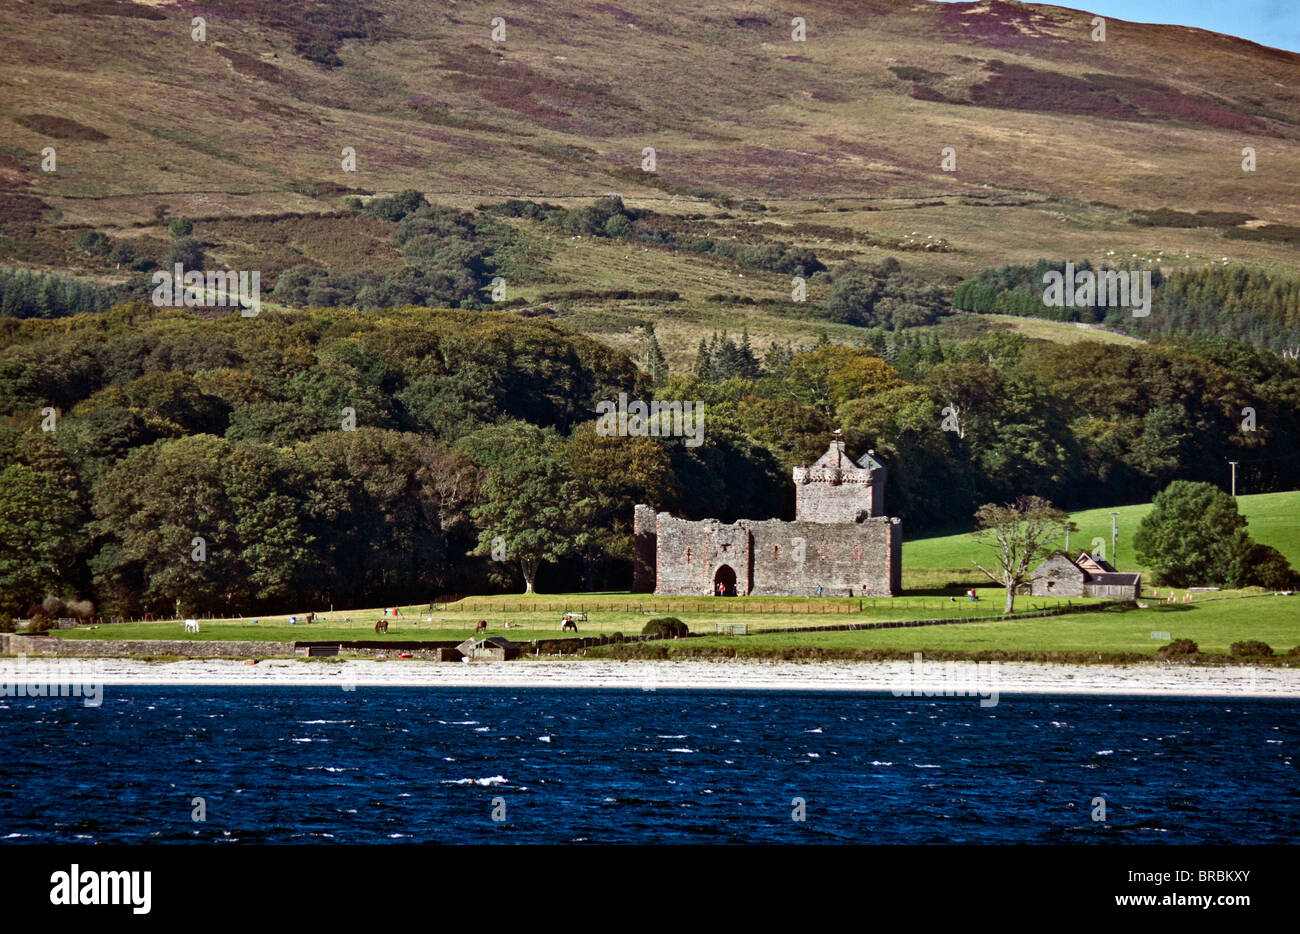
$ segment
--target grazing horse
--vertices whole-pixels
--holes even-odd
[[[388,629],[388,622],[386,619],[382,619],[377,621],[374,628],[375,633],[377,634],[381,632],[387,633]]]
[[[483,632],[487,631],[487,620],[480,620],[477,624],[475,629],[475,633]]]
[[[200,633],[200,627],[198,621],[194,619],[186,619],[184,622],[184,633]]]
[[[562,620],[561,631],[570,631],[577,632],[576,622],[572,619],[566,617],[566,618]]]

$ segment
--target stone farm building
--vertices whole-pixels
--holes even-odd
[[[716,595],[720,584],[725,595],[796,596],[823,596],[894,596],[901,590],[901,520],[883,516],[883,498],[886,469],[870,451],[856,463],[845,453],[844,443],[836,437],[824,455],[811,466],[795,467],[796,520],[741,520],[728,524],[715,519],[689,521],[641,504],[634,507],[635,565],[633,591],[668,595]]]
[[[1030,587],[1030,593],[1035,596],[1094,597],[1137,600],[1141,589],[1140,574],[1117,572],[1115,568],[1105,561],[1085,552],[1076,560],[1059,550],[1052,553],[1035,571]]]

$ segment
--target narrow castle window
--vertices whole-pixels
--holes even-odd
[[[775,545],[777,546],[773,546],[773,558],[779,560],[781,556],[781,550],[779,545]]]
[[[690,565],[692,558],[692,550],[689,546],[685,550],[685,563]]]

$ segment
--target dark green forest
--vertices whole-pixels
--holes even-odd
[[[651,328],[639,360],[551,323],[494,312],[412,308],[380,312],[322,309],[202,319],[184,311],[131,303],[104,312],[59,319],[0,320],[0,614],[21,614],[48,596],[92,601],[104,616],[172,612],[179,598],[192,613],[253,613],[289,605],[351,606],[428,600],[441,593],[518,588],[525,577],[548,591],[628,585],[632,505],[643,502],[693,518],[792,517],[791,466],[819,456],[837,426],[856,455],[873,448],[890,469],[886,508],[910,534],[967,527],[977,507],[1034,492],[1070,509],[1147,500],[1174,479],[1227,483],[1227,459],[1240,460],[1239,487],[1254,492],[1291,488],[1300,448],[1300,364],[1223,338],[1183,339],[1140,346],[1043,344],[1003,332],[955,343],[909,331],[867,330],[863,346],[774,347],[758,356],[743,335],[705,341],[693,373],[667,374]],[[704,445],[693,449],[672,437],[600,437],[595,430],[595,404],[619,394],[706,402]]]
[[[1144,338],[1190,335],[1215,335],[1278,351],[1300,348],[1300,279],[1268,274],[1242,266],[1215,266],[1175,271],[1166,277],[1158,270],[1152,271],[1153,301],[1149,316],[1136,317],[1130,308],[1116,308],[1098,304],[1075,307],[1055,307],[1044,304],[1044,273],[1064,270],[1066,263],[1040,260],[1035,264],[987,270],[957,286],[952,306],[960,310],[1102,324],[1114,330]],[[1094,269],[1086,259],[1075,264],[1078,270]]]

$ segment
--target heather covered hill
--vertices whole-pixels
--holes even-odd
[[[954,4],[816,0],[801,7],[803,41],[794,41],[791,11],[770,4],[533,2],[432,5],[405,0],[214,0],[201,4],[163,0],[17,0],[0,8],[0,256],[5,314],[48,316],[142,298],[151,270],[202,257],[207,269],[258,269],[267,301],[290,307],[486,306],[493,277],[504,278],[516,314],[551,318],[635,354],[653,321],[673,370],[690,368],[699,339],[747,327],[755,345],[863,342],[863,327],[939,327],[963,335],[1010,327],[1055,341],[1110,339],[1105,332],[946,313],[955,287],[986,270],[1068,260],[1164,270],[1240,267],[1271,277],[1293,275],[1300,241],[1300,56],[1200,30],[1108,21],[1105,41],[1093,41],[1090,12],[999,1]],[[416,190],[459,230],[408,238],[399,216],[374,210],[375,202]],[[887,305],[867,309],[833,291],[892,261],[903,271],[879,290]],[[1175,335],[1214,326],[1213,307],[1142,331]],[[1294,347],[1291,331],[1245,324],[1231,333],[1276,348]],[[621,193],[621,227],[586,224],[609,193]],[[792,275],[807,277],[807,302],[792,300]],[[1256,172],[1242,171],[1243,148],[1255,149]],[[170,227],[178,219],[191,226],[181,243]],[[504,18],[504,41],[493,41],[496,16]],[[51,148],[58,168],[42,171]]]
[[[1106,42],[1093,42],[1087,12],[990,0],[982,3],[811,2],[801,7],[808,38],[792,42],[791,13],[773,5],[671,2],[633,10],[606,3],[461,3],[445,7],[401,0],[170,3],[118,0],[8,3],[0,14],[8,167],[13,189],[61,207],[67,216],[93,220],[126,212],[143,219],[161,199],[189,215],[308,206],[345,188],[393,191],[407,186],[450,195],[518,190],[549,195],[713,191],[768,198],[980,194],[1010,189],[1153,208],[1178,203],[1294,214],[1299,161],[1292,145],[1300,129],[1300,56],[1207,32],[1109,21]],[[64,169],[43,178],[35,171],[43,145],[61,146]],[[1256,145],[1264,169],[1255,177],[1237,171],[1240,148]],[[648,178],[639,169],[643,146],[656,147],[658,170]],[[339,149],[356,148],[358,172],[341,172]],[[958,150],[958,172],[939,169],[942,146]],[[192,17],[206,18],[206,41],[191,39]],[[506,18],[505,42],[490,38],[494,15]]]

